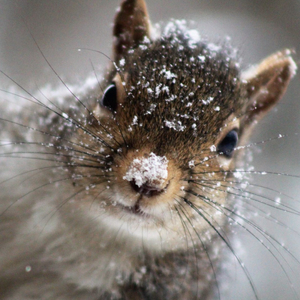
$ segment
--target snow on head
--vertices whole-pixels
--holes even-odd
[[[145,157],[134,159],[132,162],[126,174],[122,179],[129,181],[134,181],[137,186],[140,187],[144,184],[148,182],[158,186],[163,184],[168,177],[168,173],[167,169],[168,165],[168,161],[165,156],[161,157],[151,152],[148,158],[143,158]]]
[[[171,121],[165,120],[165,126],[176,131],[184,131],[186,127],[187,126],[182,125],[182,122],[180,121]]]
[[[193,29],[189,29],[186,20],[171,20],[166,26],[163,35],[169,37],[173,35],[177,32],[179,32],[183,33],[185,37],[188,41],[188,46],[192,49],[194,49],[200,41],[201,37],[198,31]]]

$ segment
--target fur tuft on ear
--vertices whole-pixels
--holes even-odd
[[[242,74],[242,80],[244,85],[244,89],[246,93],[246,97],[248,100],[245,108],[246,112],[246,118],[245,123],[250,125],[254,121],[263,117],[281,98],[284,94],[291,79],[296,74],[297,67],[291,55],[293,51],[286,49],[270,56],[264,60],[258,65],[251,68]]]
[[[114,40],[114,60],[117,61],[126,55],[126,52],[131,48],[137,47],[144,39],[146,37],[150,39],[150,22],[145,2],[144,0],[124,0],[115,18],[114,26],[113,30]]]

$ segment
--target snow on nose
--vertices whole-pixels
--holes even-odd
[[[167,185],[168,171],[168,160],[165,156],[161,157],[151,152],[148,157],[143,157],[134,159],[130,165],[123,179],[129,181],[134,189],[138,192],[150,196],[155,195],[159,193],[164,190]]]

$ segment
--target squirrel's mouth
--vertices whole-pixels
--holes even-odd
[[[134,203],[127,204],[126,201],[119,201],[118,205],[119,209],[126,212],[128,214],[144,218],[158,218],[155,212],[158,205],[159,207],[159,202],[164,202],[164,193],[168,193],[167,192],[170,182],[169,180],[163,188],[152,185],[147,183],[141,186],[137,186],[133,180],[130,183],[132,190],[135,194],[134,195],[135,200]],[[159,196],[163,198],[159,198],[162,201],[157,201]]]
[[[133,206],[126,206],[120,205],[122,210],[123,210],[130,214],[138,217],[146,218],[150,218],[151,216],[141,208],[140,204],[138,202]]]
[[[164,187],[162,187],[155,185],[147,183],[144,184],[140,186],[139,187],[133,179],[130,183],[131,186],[134,191],[140,194],[145,197],[150,198],[154,196],[157,196],[161,194],[166,191],[169,185],[169,182],[166,183]]]
[[[125,210],[135,215],[143,216],[147,215],[141,208],[138,202],[133,206],[132,207],[124,206],[124,208]]]

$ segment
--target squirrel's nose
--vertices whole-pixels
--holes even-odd
[[[168,178],[168,159],[164,156],[158,156],[152,152],[143,156],[134,158],[129,166],[125,175],[123,179],[128,181],[134,190],[142,195],[149,197],[157,196],[166,190],[169,183]]]
[[[147,182],[139,186],[136,184],[135,180],[132,180],[130,183],[133,190],[147,197],[151,197],[156,196],[162,193],[166,190],[167,186],[167,185],[164,187],[158,186],[154,184],[151,184],[151,182]]]

